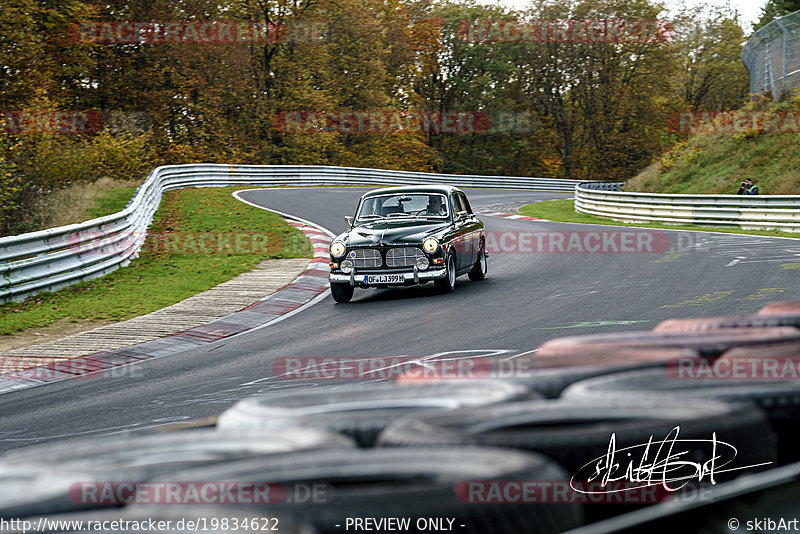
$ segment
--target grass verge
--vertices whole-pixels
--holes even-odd
[[[138,188],[134,187],[123,187],[110,190],[106,194],[94,199],[93,204],[86,211],[85,220],[93,219],[122,211],[126,206]]]
[[[575,223],[617,226],[640,227],[674,230],[684,230],[755,235],[785,237],[799,239],[800,234],[784,232],[773,230],[744,230],[737,228],[732,228],[687,224],[671,224],[640,222],[628,223],[576,212],[574,208],[574,201],[570,199],[537,202],[524,206],[519,210],[522,215],[546,219],[553,221]]]
[[[120,321],[158,310],[215,286],[253,268],[256,264],[265,259],[311,257],[313,248],[303,234],[275,214],[244,204],[230,195],[240,187],[177,190],[165,193],[140,256],[128,265],[100,278],[81,283],[53,293],[44,293],[30,297],[23,302],[0,305],[0,334],[11,334],[32,328],[46,326],[60,320],[71,322],[98,320]],[[112,191],[87,211],[87,216],[95,217],[118,211],[126,205],[133,192],[132,188]]]

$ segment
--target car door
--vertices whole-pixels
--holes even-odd
[[[462,192],[456,192],[455,195],[460,206],[459,210],[466,213],[466,217],[462,221],[464,233],[465,245],[465,249],[466,253],[464,257],[465,263],[465,267],[474,264],[478,259],[478,254],[480,246],[482,226],[480,222],[474,215],[466,197]]]
[[[467,223],[467,218],[458,215],[466,210],[457,193],[453,193],[450,199],[455,231],[455,236],[453,241],[457,254],[457,270],[460,270],[471,264],[470,259],[471,253],[469,249],[469,231]]]

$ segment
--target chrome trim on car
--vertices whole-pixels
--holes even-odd
[[[415,247],[397,247],[391,248],[386,252],[386,265],[391,268],[406,267],[410,267],[416,265],[416,258],[419,256],[425,256],[423,251],[419,248]]]
[[[341,282],[350,283],[354,286],[364,286],[363,280],[363,276],[367,275],[384,274],[399,274],[403,276],[405,282],[423,283],[445,277],[447,274],[447,269],[439,269],[416,273],[416,279],[414,272],[392,273],[361,272],[356,276],[351,274],[351,276],[338,273],[331,273],[329,276],[329,282]],[[366,286],[369,287],[376,287],[374,286]]]
[[[366,248],[356,248],[350,250],[347,254],[347,258],[354,262],[354,268],[378,268],[382,266],[382,259],[380,251],[376,249]]]

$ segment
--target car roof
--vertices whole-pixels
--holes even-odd
[[[448,194],[457,191],[461,191],[460,189],[454,186],[442,185],[409,185],[407,186],[399,186],[376,189],[368,192],[361,196],[362,198],[379,195],[402,193],[423,193],[421,194],[433,193]]]

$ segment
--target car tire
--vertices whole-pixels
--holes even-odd
[[[357,387],[322,386],[292,395],[262,395],[245,398],[221,414],[217,423],[217,431],[233,436],[261,433],[267,435],[285,428],[300,425],[345,434],[364,447],[372,447],[377,437],[392,420],[402,416],[425,411],[454,409],[459,407],[485,405],[532,398],[525,386],[507,381],[479,380],[455,380],[405,385],[396,385],[392,383],[375,383]]]
[[[355,448],[355,442],[340,434],[308,428],[289,428],[273,436],[222,434],[214,430],[191,430],[128,436],[108,436],[72,441],[60,441],[13,450],[0,456],[0,517],[20,517],[51,514],[118,506],[113,494],[108,498],[83,502],[80,483],[103,480],[97,484],[110,484],[116,482],[140,483],[155,477],[165,476],[174,471],[250,459],[288,452],[328,448]]]
[[[727,379],[719,377],[698,378],[700,372],[678,368],[667,369],[648,369],[623,372],[589,379],[575,383],[563,391],[562,396],[565,400],[588,403],[605,402],[638,403],[642,399],[651,399],[666,404],[677,398],[703,403],[715,401],[752,404],[760,408],[769,419],[778,438],[777,460],[780,465],[800,461],[800,452],[795,445],[800,437],[798,425],[800,418],[800,386],[796,380],[768,379]]]
[[[447,258],[447,272],[445,277],[439,280],[435,280],[434,284],[437,290],[442,293],[449,293],[454,292],[456,275],[455,260],[454,254],[449,254]]]
[[[775,345],[790,342],[800,342],[800,330],[786,326],[766,328],[732,328],[686,333],[678,332],[640,331],[593,334],[558,338],[545,342],[539,348],[536,356],[566,354],[572,354],[579,350],[587,351],[614,350],[625,348],[660,348],[667,347],[695,349],[702,357],[716,357],[733,348],[757,345]]]
[[[786,326],[795,327],[800,327],[800,314],[789,314],[769,315],[752,314],[748,315],[723,316],[715,317],[704,317],[684,319],[670,319],[663,321],[656,326],[652,331],[665,333],[672,332],[692,333],[699,332],[704,332],[734,328],[761,328]]]
[[[478,261],[475,264],[472,269],[468,274],[469,279],[473,281],[481,281],[485,279],[488,270],[487,261],[485,253],[485,247],[481,246],[480,248]]]
[[[524,384],[531,391],[550,399],[559,397],[566,388],[575,383],[592,378],[632,370],[638,370],[646,368],[665,368],[670,365],[679,365],[682,358],[697,361],[700,357],[696,351],[689,349],[663,347],[650,349],[628,348],[616,348],[598,351],[585,351],[578,349],[574,353],[540,358],[537,353],[513,360],[515,368],[521,371],[508,379],[514,382]]]
[[[295,486],[306,487],[311,480],[322,489],[321,498],[312,502],[286,499],[265,505],[255,505],[258,509],[308,522],[322,534],[340,534],[348,518],[407,518],[410,524],[401,528],[375,530],[419,534],[432,532],[424,524],[426,518],[451,519],[454,524],[451,531],[463,534],[487,534],[515,532],[562,532],[583,524],[582,506],[577,503],[561,503],[556,506],[538,505],[522,499],[509,502],[486,499],[475,502],[465,486],[470,482],[495,481],[567,481],[570,474],[550,459],[536,453],[494,448],[458,447],[393,448],[340,450],[335,452],[291,453],[249,461],[173,473],[166,479],[172,482],[195,481],[225,482],[267,480],[284,488],[287,495],[297,494]]]
[[[604,399],[581,400],[569,398],[548,401],[538,400],[507,403],[478,407],[467,407],[445,412],[433,412],[413,414],[392,422],[379,436],[378,447],[407,447],[460,446],[503,447],[537,452],[550,457],[574,475],[589,462],[607,452],[611,435],[615,433],[618,448],[647,442],[652,434],[661,439],[677,425],[681,426],[680,439],[708,439],[714,431],[720,439],[734,444],[740,449],[736,460],[744,465],[774,460],[776,440],[766,416],[762,410],[745,403],[730,403],[709,399],[700,404],[696,400],[653,398],[640,395],[626,400]]]
[[[331,283],[330,286],[332,298],[338,303],[345,303],[349,302],[352,298],[354,293],[354,287],[353,287],[346,283]]]

